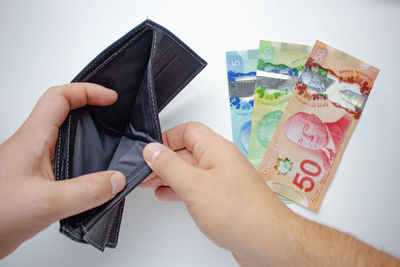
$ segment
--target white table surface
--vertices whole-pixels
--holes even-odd
[[[148,17],[168,28],[208,62],[208,66],[169,105],[160,115],[163,130],[188,121],[201,121],[228,139],[232,138],[224,51],[257,48],[260,39],[312,44],[318,39],[376,66],[381,70],[362,116],[318,213],[313,212],[293,204],[292,209],[304,216],[346,232],[400,258],[400,215],[399,202],[400,176],[398,170],[400,163],[399,155],[400,141],[399,97],[400,1],[393,0],[295,1],[188,1],[22,1],[2,0],[0,6],[0,142],[4,141],[22,124],[38,99],[48,87],[69,82],[86,64],[107,46]],[[118,247],[102,253],[89,246],[77,243],[60,234],[56,223],[26,242],[10,256],[0,262],[1,266],[236,266],[230,253],[212,244],[197,228],[181,203],[167,203],[156,200],[151,189],[139,189],[132,192],[127,198]]]

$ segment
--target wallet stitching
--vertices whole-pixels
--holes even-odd
[[[109,239],[111,232],[112,229],[114,229],[110,226],[107,232],[106,239],[105,238],[106,242],[105,242],[106,244]],[[116,206],[117,205],[113,206],[116,207]],[[119,218],[121,217],[116,217]],[[119,222],[119,219],[118,220]]]
[[[120,208],[118,214],[117,219],[118,217],[117,223],[117,227],[114,229],[118,229],[117,230],[116,240],[114,242],[110,242],[108,241],[106,243],[107,245],[111,245],[115,246],[117,243],[119,231],[122,219],[123,208],[124,207]],[[107,240],[109,239],[109,234],[107,237]]]
[[[61,137],[62,133],[63,132],[59,131],[57,146],[58,146],[57,151],[57,163],[55,177],[57,181],[58,179],[56,178],[59,178],[59,174],[60,170],[59,172],[60,164],[60,158],[61,142]]]
[[[129,179],[128,178],[126,183],[129,183],[131,181],[144,171],[147,167],[147,165],[143,167],[137,174],[133,176]],[[86,229],[84,225],[91,215],[93,215],[94,211],[93,209],[86,218],[79,223],[86,231]],[[130,177],[129,175],[128,177]]]
[[[79,224],[87,236],[88,232],[84,224],[88,219],[92,219],[90,217],[93,213],[95,211],[92,211],[90,215],[89,215],[80,223]],[[128,178],[127,183],[131,182],[131,181],[142,173],[147,167],[148,166],[145,166],[135,175],[129,179]],[[98,248],[101,247],[94,242],[94,241],[87,237],[85,238],[93,243],[91,244],[95,246]],[[118,223],[118,227],[120,226],[122,218],[120,217],[119,216],[117,221]],[[111,232],[111,228],[110,228],[107,234],[107,236],[106,240],[110,239],[109,238],[110,232]]]
[[[127,184],[128,183],[130,182],[134,179],[140,174],[147,168],[147,165],[143,167],[138,173],[127,180]]]
[[[70,176],[69,175],[69,161],[70,155],[69,157],[70,145],[70,136],[71,124],[72,112],[69,116],[68,125],[68,130],[67,141],[68,139],[67,146],[67,154],[66,171],[66,177],[68,180]]]
[[[113,45],[112,46],[105,49],[102,53],[102,55],[89,65],[87,66],[86,70],[79,75],[76,79],[77,80],[83,79],[81,78],[86,75],[87,75],[88,72],[90,72],[90,68],[105,57],[109,51],[113,49],[118,45],[119,45],[124,42],[137,32],[144,28],[145,25],[143,25],[124,38],[118,41]]]
[[[127,180],[127,183],[129,183],[140,174],[148,167],[146,166],[144,166],[136,175],[131,178]],[[123,216],[118,216],[117,223],[118,224],[117,228],[118,230],[121,224],[122,218],[122,217]],[[111,226],[109,230],[110,231],[108,231],[106,240],[108,240],[111,232]],[[120,212],[121,214],[122,210],[122,208]],[[117,243],[112,243],[113,245]]]
[[[66,232],[72,236],[73,236],[79,240],[83,240],[82,237],[77,234],[73,232],[72,232],[65,227],[63,225],[61,228],[62,231]]]
[[[155,26],[148,24],[148,27],[154,30],[157,30],[158,32],[167,36],[171,39],[188,53],[200,64],[200,67],[197,67],[195,72],[190,76],[183,82],[180,85],[170,97],[163,103],[159,110],[163,109],[181,90],[184,86],[186,84],[198,74],[199,72],[206,64],[202,61],[195,55],[183,45],[181,43],[177,38],[172,36],[167,32]]]
[[[72,113],[70,113],[69,116],[68,126],[67,145],[67,154],[66,171],[66,179],[69,179],[69,160],[70,156],[69,152],[70,142],[70,133],[71,127]],[[70,223],[70,217],[67,217],[66,220],[68,223],[69,225]]]
[[[102,63],[84,78],[83,79],[82,81],[86,81],[92,77],[94,75],[101,70],[109,63],[114,59],[122,52],[126,50],[128,46],[129,46],[136,40],[146,32],[148,30],[146,30],[141,33],[137,35],[128,42],[121,47],[122,51],[118,50],[113,54],[110,56]],[[98,60],[95,60],[97,61],[93,63],[95,64]]]
[[[92,243],[89,243],[94,246],[98,249],[100,250],[104,250],[104,247],[99,245],[91,239],[89,238],[87,234],[88,234],[88,233],[83,225],[83,231],[85,232],[84,236],[86,237],[86,240],[84,238],[85,242],[87,240],[88,240]]]
[[[149,24],[148,23],[148,27],[154,30],[154,29],[158,31],[160,33],[166,35],[170,38],[177,44],[190,54],[192,57],[202,65],[204,65],[204,63],[200,60],[190,51],[184,46],[181,43],[181,41],[178,41],[176,37],[171,36],[168,32],[164,31],[161,29],[153,25]]]
[[[154,36],[152,52],[153,54],[151,55],[150,60],[149,69],[151,69],[148,73],[150,80],[149,78],[151,88],[149,88],[150,90],[152,104],[153,116],[156,122],[157,130],[157,136],[160,141],[162,140],[160,135],[161,129],[160,129],[158,113],[158,107],[157,110],[156,110],[154,91],[155,90],[152,77],[152,67],[153,59],[155,52],[155,47],[157,35],[155,33]]]

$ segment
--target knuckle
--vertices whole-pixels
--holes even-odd
[[[52,94],[58,94],[62,93],[62,88],[64,87],[60,86],[51,86],[47,91],[47,93]]]
[[[208,127],[201,123],[199,122],[193,121],[191,122],[187,122],[185,131],[186,130],[188,134],[192,134],[200,131],[204,131],[204,129],[208,129]]]

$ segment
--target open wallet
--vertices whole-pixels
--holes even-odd
[[[90,244],[102,251],[107,247],[115,248],[117,244],[125,197],[143,180],[152,172],[143,159],[142,152],[146,144],[153,142],[163,142],[158,113],[208,64],[168,30],[150,20],[146,20],[107,48],[102,52],[80,72],[71,82],[87,82],[96,83],[115,90],[118,94],[118,100],[113,105],[105,107],[87,106],[71,111],[60,129],[55,152],[54,171],[56,180],[64,180],[90,173],[107,170],[118,170],[126,176],[126,187],[110,201],[98,207],[60,221],[60,231],[75,241]]]

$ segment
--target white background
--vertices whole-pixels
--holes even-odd
[[[323,1],[248,1],[152,1],[23,1],[1,0],[0,8],[0,142],[4,141],[22,124],[38,99],[48,87],[69,82],[86,64],[107,46],[148,17],[168,28],[204,58],[209,64],[160,115],[164,131],[186,121],[201,121],[225,137],[231,140],[231,127],[224,51],[257,48],[260,39],[312,44],[318,39],[372,64],[381,70],[363,114],[318,213],[314,213],[296,205],[292,207],[298,213],[351,234],[372,245],[400,257],[399,160],[399,94],[400,2],[395,0]],[[236,266],[230,253],[214,245],[197,229],[181,203],[165,203],[157,200],[150,189],[139,189],[133,191],[127,198],[118,247],[102,253],[89,246],[77,243],[58,233],[58,222],[20,246],[18,250],[1,262],[0,266]]]

